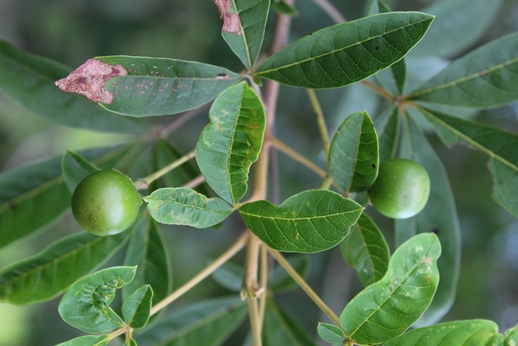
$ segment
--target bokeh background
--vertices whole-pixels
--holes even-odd
[[[191,0],[0,0],[0,39],[5,40],[24,50],[76,67],[93,56],[122,54],[167,57],[211,63],[238,71],[242,68],[220,35],[221,21],[211,0]],[[447,150],[431,132],[429,138],[445,164],[456,200],[462,232],[462,266],[456,303],[444,320],[482,318],[493,319],[504,330],[518,323],[518,221],[491,199],[491,178],[486,168],[487,157],[462,146]],[[57,125],[26,111],[23,106],[10,102],[0,91],[0,172],[53,154],[60,155],[66,150],[126,142],[131,136],[91,132]],[[57,312],[58,298],[50,302],[23,308],[0,303],[0,346],[49,345],[61,342],[78,335],[77,331],[62,322]],[[192,230],[184,228],[165,228],[165,235],[172,254],[175,287],[186,281],[229,245],[236,233],[229,229],[235,224],[230,220],[227,228],[215,230]],[[310,105],[303,90],[282,87],[279,103],[277,134],[285,142],[323,166],[323,154]],[[342,259],[338,248],[310,257],[312,269],[308,280],[336,312],[340,312],[350,297],[362,287]],[[331,133],[349,113],[366,109],[375,117],[380,106],[379,100],[366,87],[355,85],[346,88],[319,93]],[[65,215],[57,224],[29,238],[0,249],[0,268],[14,261],[36,253],[59,237],[79,230],[69,215]],[[280,154],[281,200],[304,189],[318,187],[321,180],[314,174]],[[312,0],[300,0],[295,4],[299,14],[293,21],[292,40],[333,23]],[[301,291],[295,291],[279,297],[279,303],[295,316],[301,316],[306,329],[315,332],[317,320],[324,320],[317,309]],[[496,18],[480,40],[468,49],[518,29],[518,1],[505,0]],[[514,132],[518,132],[518,105],[509,106],[470,115],[473,119],[496,125]],[[205,110],[201,115],[187,123],[182,131],[175,132],[168,140],[184,151],[192,149],[199,133],[207,121]],[[208,296],[229,294],[209,278],[175,305],[181,306]],[[359,0],[331,1],[350,20],[364,14],[367,1]],[[430,5],[432,1],[390,1],[394,10],[418,10]],[[392,223],[368,209],[390,240]],[[428,75],[445,65],[443,59],[427,63],[429,70],[420,68],[416,74]],[[227,343],[240,345],[242,332]],[[157,123],[171,121],[167,118],[145,120]],[[110,261],[120,263],[120,257]]]

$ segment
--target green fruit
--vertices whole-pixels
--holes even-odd
[[[420,165],[414,161],[406,159],[391,159],[380,164],[378,177],[369,191],[370,201],[374,208],[384,215],[391,218],[398,219],[403,219],[411,217],[420,212],[426,206],[430,191],[430,179],[426,170]]]
[[[129,177],[115,170],[102,170],[94,173],[86,177],[79,183],[72,196],[71,208],[75,219],[84,229],[94,234],[102,236],[117,234],[122,232],[132,225],[136,220],[141,202],[140,196]]]

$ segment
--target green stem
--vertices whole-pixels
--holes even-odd
[[[315,113],[317,118],[317,123],[320,133],[326,156],[326,158],[329,157],[329,142],[330,144],[327,128],[325,121],[324,115],[322,109],[315,92],[313,89],[306,89],[310,102]]]
[[[191,159],[195,156],[195,150],[193,150],[182,157],[166,166],[159,170],[143,178],[138,179],[135,183],[135,186],[138,190],[145,189],[149,186],[149,184],[158,179],[169,172],[180,166]]]
[[[339,318],[333,312],[322,300],[311,288],[282,255],[281,253],[270,248],[268,250],[275,259],[286,271],[294,280],[306,293],[325,314],[339,327],[341,326]]]

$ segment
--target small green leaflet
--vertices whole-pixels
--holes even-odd
[[[313,89],[341,87],[361,80],[370,76],[402,59],[412,47],[416,45],[425,34],[433,20],[433,16],[418,12],[393,12],[374,15],[356,20],[328,27],[315,32],[290,44],[270,57],[256,71],[256,77],[273,79],[283,84]]]
[[[344,191],[351,192],[358,192],[365,191],[371,187],[377,176],[379,163],[378,138],[371,119],[365,111],[351,114],[344,121],[333,138],[330,145],[328,164],[330,173],[334,180]]]
[[[137,267],[111,267],[88,275],[75,282],[67,291],[63,296],[59,304],[58,309],[60,315],[65,322],[76,328],[89,333],[99,333],[111,331],[122,326],[125,322],[108,306],[114,299],[116,290],[126,285],[132,281],[136,272]]]
[[[219,198],[209,198],[189,188],[163,188],[153,191],[151,195],[143,198],[148,204],[148,209],[152,217],[159,223],[181,225],[186,225],[198,228],[205,228],[213,226],[221,222],[229,216],[234,209],[226,202]]]
[[[350,339],[360,344],[374,344],[383,343],[400,335],[416,321],[425,311],[433,299],[439,280],[439,273],[437,269],[437,260],[441,253],[441,247],[437,236],[432,233],[423,233],[413,237],[398,248],[391,258],[387,272],[381,280],[367,287],[351,300],[340,315],[340,322]]]
[[[61,343],[55,346],[107,346],[111,339],[108,335],[98,335],[100,336],[92,335],[87,335],[79,337],[78,337],[68,341]]]
[[[217,194],[232,205],[237,204],[247,191],[248,172],[251,166],[257,159],[262,147],[265,125],[265,113],[263,105],[259,97],[246,83],[243,82],[224,91],[214,102],[209,113],[211,123],[205,127],[201,134],[196,147],[196,161],[206,181]]]
[[[326,342],[334,346],[340,346],[344,345],[346,340],[346,336],[343,330],[336,326],[335,325],[319,322],[317,329],[319,336]]]
[[[364,208],[352,200],[347,199],[336,193],[326,190],[307,190],[289,198],[277,207],[268,201],[263,200],[244,204],[238,209],[247,227],[266,244],[276,250],[288,252],[314,253],[326,250],[339,244],[347,235],[351,226],[355,224]]]
[[[150,312],[152,304],[153,291],[150,285],[144,285],[139,288],[124,300],[122,306],[122,313],[125,323],[134,329],[140,329],[145,327],[150,317]]]
[[[518,33],[513,33],[491,42],[475,50],[455,61],[436,75],[424,83],[415,91],[408,96],[409,100],[425,101],[461,107],[488,108],[506,104],[518,100]]]

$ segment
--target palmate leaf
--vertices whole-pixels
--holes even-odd
[[[233,211],[233,207],[223,200],[219,198],[209,198],[189,188],[164,188],[153,191],[149,196],[143,198],[148,204],[148,210],[153,218],[160,223],[179,225],[186,225],[198,228],[205,228],[213,226],[221,222],[229,216]]]
[[[350,234],[340,244],[340,250],[349,265],[353,267],[364,286],[372,284],[380,279],[384,276],[387,269],[390,256],[388,245],[382,233],[372,219],[363,212],[356,224],[352,228]]]
[[[158,344],[171,346],[192,345],[217,346],[222,344],[228,337],[243,321],[246,316],[247,308],[246,302],[234,297],[223,297],[199,302],[188,307],[177,311],[145,329],[140,333],[135,335],[135,339],[139,345],[154,345]]]
[[[222,36],[230,47],[248,69],[252,69],[254,64],[258,57],[263,41],[266,23],[270,6],[270,0],[224,0],[215,2],[221,10],[224,23],[222,32]],[[227,5],[229,10],[229,14],[226,9]]]
[[[70,325],[76,328],[89,333],[100,333],[113,330],[122,326],[124,322],[109,306],[115,297],[115,292],[132,281],[135,275],[137,267],[113,267],[101,270],[86,276],[77,281],[69,288],[60,301],[58,308],[59,313],[63,320]]]
[[[0,301],[18,305],[32,304],[52,299],[57,295],[62,292],[74,282],[100,265],[120,249],[127,237],[125,233],[108,237],[98,237],[86,232],[82,232],[70,236],[55,243],[36,255],[6,267],[0,273]]]
[[[238,209],[247,227],[267,245],[276,250],[288,252],[315,253],[326,250],[339,244],[349,232],[350,227],[356,223],[363,210],[359,204],[336,193],[326,190],[309,190],[290,197],[278,206],[264,200],[244,204]]]
[[[458,321],[443,323],[432,326],[416,329],[402,335],[385,343],[384,346],[397,346],[418,345],[420,344],[428,346],[457,345],[483,346],[496,345],[502,345],[503,336],[498,333],[498,325],[492,321],[486,320],[466,320],[464,321]]]
[[[436,75],[424,83],[407,97],[409,100],[425,101],[461,107],[486,108],[494,107],[518,100],[518,33],[513,33],[491,42],[475,50],[455,61]]]
[[[341,87],[362,80],[391,65],[403,58],[413,46],[421,40],[433,20],[433,16],[417,12],[390,12],[371,16],[322,29],[292,43],[270,57],[256,71],[257,77],[273,79],[284,84],[312,89]]]
[[[110,104],[100,103],[103,107],[112,112],[138,117],[157,115],[174,114],[196,108],[210,101],[228,87],[241,80],[240,76],[224,68],[216,66],[195,62],[172,59],[159,58],[119,56],[96,57],[97,60],[113,65],[121,65],[127,72],[127,76],[118,76],[107,81],[105,85],[106,90],[114,97]]]
[[[58,79],[65,77],[70,72],[70,68],[49,59],[31,54],[20,50],[6,42],[0,40],[0,90],[9,98],[35,114],[62,125],[85,129],[89,129],[108,132],[127,133],[140,133],[146,131],[144,127],[133,120],[106,111],[81,96],[74,94],[64,93],[53,83]]]
[[[441,246],[437,237],[432,233],[414,236],[398,248],[391,258],[387,272],[381,280],[367,287],[351,300],[340,315],[340,322],[350,339],[360,344],[376,344],[385,342],[401,334],[419,318],[427,308],[432,300],[439,281],[439,274],[436,263],[441,253]]]
[[[206,181],[221,198],[234,205],[246,194],[249,169],[257,159],[262,146],[265,127],[265,113],[263,105],[259,97],[246,83],[243,82],[224,91],[214,102],[209,113],[211,122],[202,132],[196,146],[196,161]]]
[[[371,187],[377,176],[379,163],[378,138],[371,119],[366,112],[358,112],[352,114],[346,118],[331,141],[328,162],[330,173],[334,180],[344,191],[351,192],[358,192],[365,191]]]
[[[404,125],[401,156],[416,161],[424,167],[430,176],[431,186],[429,199],[427,204],[421,212],[412,218],[395,221],[395,241],[397,246],[419,233],[433,232],[438,235],[442,248],[442,255],[438,262],[441,279],[433,301],[425,313],[415,325],[424,326],[435,323],[447,313],[454,302],[460,267],[461,243],[460,227],[454,199],[446,172],[442,163],[425,136],[413,119],[416,114],[409,109],[410,115]]]
[[[423,110],[421,111],[433,125],[437,133],[445,144],[450,147],[458,143],[463,143],[480,150],[489,155],[490,159],[488,166],[493,178],[493,196],[496,201],[514,215],[518,217],[518,200],[516,197],[518,193],[518,135],[506,131],[495,127],[484,124],[462,119],[431,111]]]

